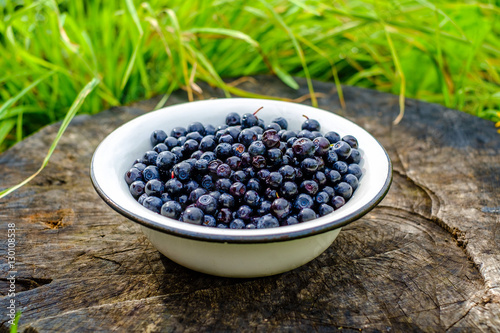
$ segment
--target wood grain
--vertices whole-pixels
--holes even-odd
[[[500,177],[500,137],[489,122],[435,105],[408,99],[403,121],[396,126],[391,123],[398,113],[397,96],[357,88],[344,87],[347,109],[341,111],[334,84],[315,82],[321,108],[340,114],[357,123],[373,134],[387,150],[394,164],[394,182],[386,198],[369,214],[344,228],[331,247],[312,262],[290,272],[260,279],[231,279],[214,277],[191,271],[172,262],[157,252],[134,224],[113,211],[96,195],[89,178],[90,159],[99,142],[119,125],[152,109],[161,97],[126,107],[114,108],[93,116],[79,115],[72,123],[47,168],[34,181],[0,201],[1,238],[0,258],[0,332],[7,332],[6,306],[9,302],[6,255],[7,222],[16,223],[16,302],[22,313],[19,332],[66,332],[271,331],[424,332],[500,332]],[[0,155],[0,188],[16,184],[38,168],[59,127],[52,124]],[[260,76],[241,84],[243,89],[295,99],[308,94],[304,81],[298,91],[292,90],[273,77]],[[187,101],[185,93],[179,90],[168,101],[169,105]],[[222,97],[221,92],[203,85],[204,98]]]

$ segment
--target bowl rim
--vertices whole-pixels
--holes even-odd
[[[223,243],[241,243],[246,244],[288,241],[301,238],[308,237],[343,227],[360,218],[373,209],[385,196],[388,192],[393,178],[393,167],[387,151],[373,135],[350,120],[327,110],[312,107],[304,104],[280,101],[273,101],[250,98],[221,98],[217,99],[179,103],[150,112],[134,118],[116,128],[101,141],[95,150],[90,163],[90,176],[93,187],[98,194],[113,210],[144,227],[172,235],[200,241]],[[357,127],[373,140],[381,149],[387,161],[388,168],[384,183],[375,195],[356,211],[330,222],[315,224],[308,222],[290,226],[281,226],[276,228],[244,230],[245,235],[241,234],[240,230],[212,228],[185,223],[159,215],[165,221],[161,223],[139,215],[122,206],[110,197],[101,186],[96,176],[96,157],[101,147],[106,143],[106,139],[121,128],[138,119],[154,112],[163,112],[167,109],[200,103],[209,103],[231,101],[231,103],[244,103],[249,100],[253,102],[257,101],[277,103],[287,103],[306,108],[311,108],[318,112],[325,112],[341,118]]]

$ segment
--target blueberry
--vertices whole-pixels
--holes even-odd
[[[280,141],[285,142],[286,142],[288,146],[288,140],[297,136],[297,132],[290,130],[284,130],[280,135]]]
[[[334,144],[339,141],[340,141],[341,137],[340,136],[337,132],[331,131],[330,131],[326,133],[325,132],[324,137],[329,140],[330,144]]]
[[[193,132],[197,132],[201,135],[205,135],[205,127],[199,122],[194,122],[189,125],[188,124],[187,131],[188,133]]]
[[[256,191],[252,190],[246,190],[248,191],[244,194],[242,202],[251,207],[256,207],[259,205],[260,201],[261,200],[259,195]]]
[[[358,148],[358,142],[356,138],[354,136],[350,135],[346,135],[342,137],[342,141],[344,141],[348,143],[351,147],[352,148]]]
[[[225,121],[226,125],[231,126],[240,125],[241,123],[241,118],[239,114],[235,112],[231,112],[227,114],[226,117]]]
[[[343,197],[346,201],[349,200],[352,195],[353,190],[351,186],[347,183],[345,182],[341,182],[334,187],[335,193],[339,196]]]
[[[155,165],[158,154],[156,151],[152,150],[145,152],[142,158],[143,163],[147,165]]]
[[[148,209],[154,212],[159,213],[163,204],[162,200],[159,198],[155,196],[148,196],[143,202],[143,206]]]
[[[211,137],[205,137],[200,141],[199,145],[199,149],[205,152],[209,151],[213,151],[217,145],[217,143],[215,139]]]
[[[202,188],[198,188],[190,192],[189,193],[188,198],[188,202],[191,203],[196,203],[199,198],[207,193],[207,190],[206,190]]]
[[[160,197],[163,203],[174,200],[173,197],[174,196],[172,196],[167,192],[163,192],[165,193],[162,193]]]
[[[300,165],[303,172],[307,174],[312,174],[316,172],[319,166],[317,160],[313,158],[305,158],[301,163]]]
[[[208,160],[201,158],[197,160],[194,165],[194,171],[198,173],[199,174],[204,174],[208,173],[208,164],[209,164]]]
[[[257,134],[256,132],[248,128],[244,128],[240,133],[238,137],[238,142],[241,143],[247,147],[253,142],[257,140],[258,139]]]
[[[324,216],[333,212],[334,210],[335,209],[331,206],[325,203],[322,203],[318,208],[318,213],[320,216]]]
[[[254,114],[250,113],[244,113],[241,119],[241,127],[245,129],[245,128],[249,128],[255,126],[257,126],[259,123],[258,119]]]
[[[283,160],[283,155],[281,150],[277,148],[272,148],[267,151],[266,156],[266,164],[269,166],[278,166],[282,164]]]
[[[299,222],[299,221],[295,215],[290,215],[292,216],[289,216],[285,219],[280,222],[280,225],[284,226],[288,225],[292,225],[300,223]]]
[[[222,194],[218,191],[212,191],[209,193],[207,193],[216,199],[216,200],[220,200],[219,199],[221,195]]]
[[[353,163],[358,164],[360,163],[362,158],[359,150],[355,148],[352,148],[351,151],[351,153],[349,157],[346,161],[349,163]]]
[[[238,140],[239,134],[240,134],[242,130],[240,126],[238,126],[228,127],[225,134],[229,134],[233,139],[234,142],[237,142]]]
[[[351,186],[353,191],[355,191],[357,188],[359,183],[358,179],[355,175],[351,174],[347,173],[349,174],[344,175],[342,181],[345,182]]]
[[[213,197],[207,194],[203,194],[205,195],[200,196],[196,202],[196,207],[200,208],[205,214],[207,214],[211,215],[215,213],[217,209],[217,200]]]
[[[160,143],[163,143],[167,137],[167,134],[162,130],[156,130],[152,132],[150,136],[151,145],[154,146],[155,146]]]
[[[224,208],[228,208],[232,209],[235,205],[235,200],[233,196],[231,194],[227,193],[222,193],[218,199],[218,202],[220,206]]]
[[[298,187],[296,183],[291,181],[287,181],[283,183],[283,184],[280,188],[280,192],[281,196],[285,198],[290,199],[297,195],[298,191]]]
[[[317,193],[315,197],[315,202],[319,205],[329,202],[330,196],[327,192],[321,191]]]
[[[229,179],[225,178],[220,178],[216,180],[215,185],[215,189],[221,192],[222,193],[228,193],[232,183]]]
[[[231,170],[230,166],[224,163],[221,163],[217,168],[216,173],[218,177],[225,178],[229,178],[230,174],[231,176]]]
[[[170,150],[175,147],[180,145],[178,139],[172,136],[170,136],[165,139],[164,143],[168,148]]]
[[[144,200],[149,196],[145,193],[143,193],[143,194],[138,197],[140,198],[137,198],[138,203],[142,205],[143,205]]]
[[[335,210],[340,208],[341,207],[346,203],[345,199],[341,196],[335,196],[331,199],[330,203],[331,205]]]
[[[307,208],[301,209],[297,216],[299,222],[304,222],[312,220],[316,218],[317,217],[316,214],[313,209]]]
[[[257,155],[252,157],[251,164],[254,168],[259,169],[265,168],[267,164],[266,161],[265,157],[261,155]]]
[[[241,205],[237,210],[235,215],[236,217],[245,221],[246,221],[250,220],[252,213],[253,215],[253,210],[250,206],[246,205]]]
[[[165,189],[164,183],[161,181],[157,179],[153,179],[149,181],[148,181],[145,186],[145,193],[149,196],[153,196],[160,197],[163,193]]]
[[[241,162],[241,158],[240,158],[236,156],[231,156],[227,158],[225,162],[229,166],[231,170],[237,170],[240,168]]]
[[[274,130],[278,132],[282,130],[282,129],[279,124],[275,123],[269,123],[265,128],[266,130],[270,130],[270,129]]]
[[[206,189],[207,191],[211,191],[215,188],[215,184],[213,179],[212,176],[208,175],[204,175],[202,178],[200,183],[202,188]]]
[[[196,207],[187,207],[182,214],[183,221],[189,223],[194,224],[201,225],[203,221],[204,214],[202,210]]]
[[[141,171],[138,168],[134,167],[133,167],[126,172],[125,177],[126,184],[129,185],[135,181],[141,180],[140,181],[144,180],[143,179],[143,176]]]
[[[171,136],[177,138],[177,139],[181,137],[186,135],[187,134],[187,130],[183,127],[175,127],[171,130],[170,135]]]
[[[207,135],[214,135],[216,131],[215,127],[213,125],[209,124],[208,124],[204,126],[205,133],[205,137]]]
[[[218,159],[224,160],[229,157],[231,156],[232,147],[231,144],[227,143],[219,143],[216,147],[214,151]]]
[[[318,185],[322,186],[326,184],[327,183],[327,179],[325,173],[320,171],[317,171],[314,175],[312,179],[318,183]]]
[[[164,173],[169,171],[175,164],[177,160],[177,156],[172,153],[172,152],[168,151],[164,151],[164,152],[159,153],[156,160],[156,165],[159,171]]]
[[[251,178],[247,181],[246,185],[247,191],[250,190],[257,191],[255,192],[260,192],[261,190],[261,186],[259,180],[255,178]]]
[[[183,188],[183,184],[178,179],[174,178],[169,180],[165,183],[165,191],[172,195],[172,196],[176,196],[178,195],[182,192]]]
[[[331,184],[329,185],[334,185],[338,184],[341,180],[341,175],[338,171],[334,170],[330,170],[329,172],[325,173],[327,179],[327,183]]]
[[[210,174],[216,175],[217,173],[217,169],[222,163],[222,161],[218,159],[216,159],[214,160],[209,162],[208,166],[208,170]]]
[[[197,150],[190,155],[190,159],[198,160],[204,152],[200,150]]]
[[[217,225],[215,217],[211,215],[207,215],[205,214],[201,225],[203,226],[212,227],[216,227]]]
[[[294,155],[303,158],[314,155],[315,147],[314,143],[309,139],[307,138],[300,138],[293,143],[292,148]]]
[[[243,183],[239,182],[236,182],[232,184],[229,189],[229,193],[235,197],[235,198],[239,198],[243,197],[246,191],[246,187]]]
[[[164,203],[161,207],[161,212],[160,210],[161,215],[174,219],[178,219],[182,211],[182,207],[180,203],[177,202],[172,200],[173,201],[168,201]]]
[[[232,146],[232,153],[233,155],[241,158],[242,154],[244,153],[246,149],[244,145],[240,143],[234,143]]]
[[[160,143],[158,144],[153,147],[153,151],[158,152],[156,153],[160,153],[160,152],[169,150],[169,149],[164,143]]]
[[[278,131],[274,129],[268,129],[263,133],[262,137],[262,141],[266,148],[274,148],[278,146],[280,142],[280,138],[278,134]]]
[[[139,169],[141,171],[143,171],[147,166],[147,165],[141,162],[137,162],[139,163],[134,163],[132,167]]]
[[[288,126],[288,121],[283,117],[279,117],[275,118],[270,122],[278,124],[281,128],[282,129],[287,130]]]
[[[229,228],[232,229],[244,229],[246,226],[244,221],[240,219],[235,219],[229,224]]]
[[[362,171],[361,167],[357,164],[356,163],[352,163],[348,165],[347,173],[356,176],[356,178],[360,179],[362,175]]]
[[[346,174],[348,170],[348,164],[343,161],[338,161],[333,164],[332,169],[338,172],[342,175]]]
[[[300,210],[304,208],[310,208],[314,206],[314,201],[310,195],[303,193],[301,193],[296,197],[294,202],[293,203],[293,208],[297,209],[295,210]]]
[[[230,209],[226,208],[221,208],[218,212],[215,217],[218,223],[222,223],[229,224],[232,220],[232,212]]]
[[[311,140],[311,141],[317,137],[310,131],[308,130],[303,130],[297,133],[297,135],[298,138],[306,138]]]
[[[143,174],[144,181],[147,182],[153,179],[158,179],[160,178],[160,174],[158,169],[156,166],[150,165],[144,169]]]
[[[173,170],[174,176],[181,180],[181,181],[186,180],[189,178],[191,173],[192,167],[189,163],[185,162],[181,162],[174,165]]]
[[[184,156],[183,155],[183,147],[178,146],[173,148],[169,151],[177,157],[177,161],[178,161],[182,160]]]
[[[283,198],[278,198],[273,201],[271,207],[271,213],[279,219],[282,219],[289,215],[291,211],[291,206],[288,200],[287,200]]]
[[[267,149],[263,142],[259,140],[251,143],[248,147],[248,152],[251,156],[264,155]]]
[[[231,180],[234,182],[240,182],[244,183],[247,181],[247,177],[248,177],[246,173],[242,170],[237,170],[239,171],[235,171],[231,176]]]
[[[191,193],[189,192],[193,191],[199,187],[199,184],[194,180],[190,180],[184,184],[184,191],[187,193]]]
[[[302,123],[301,128],[303,130],[316,131],[320,131],[321,127],[320,123],[317,120],[308,118]]]
[[[270,214],[266,214],[268,215],[265,215],[258,219],[257,226],[258,229],[269,228],[279,227],[279,222],[275,217]]]
[[[216,227],[217,228],[224,229],[228,229],[229,227],[229,225],[225,223],[221,223],[223,222],[219,223],[218,223]]]
[[[226,143],[233,144],[234,139],[233,138],[230,134],[226,134],[224,135],[223,135],[219,138],[218,143]]]
[[[317,137],[313,139],[313,143],[315,146],[315,155],[322,156],[326,154],[329,150],[330,148],[330,144],[329,140],[324,137]]]
[[[319,188],[318,184],[315,181],[311,180],[305,180],[300,184],[299,188],[302,193],[305,193],[311,196],[313,196],[318,192]]]
[[[340,160],[345,160],[350,157],[351,151],[351,146],[347,143],[343,141],[338,141],[333,145],[332,149],[337,155]]]
[[[268,176],[266,178],[266,184],[271,187],[274,188],[279,188],[283,181],[283,177],[280,172],[274,171],[274,172],[270,172]]]
[[[325,155],[324,157],[325,165],[329,166],[331,167],[334,163],[338,161],[338,156],[333,150],[329,150]]]
[[[278,193],[276,189],[270,188],[266,188],[264,192],[264,198],[270,201],[273,201],[278,198]]]
[[[260,205],[257,209],[256,211],[259,216],[262,216],[270,213],[271,211],[271,207],[272,203],[269,201],[266,200],[262,201]]]

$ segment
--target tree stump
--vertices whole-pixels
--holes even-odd
[[[90,159],[99,142],[121,124],[154,108],[160,97],[123,107],[114,108],[92,116],[82,115],[75,118],[60,143],[49,164],[38,177],[0,202],[1,239],[0,332],[8,332],[10,302],[14,298],[16,310],[22,312],[18,332],[71,332],[262,331],[345,331],[390,332],[500,331],[500,137],[490,122],[436,105],[408,99],[401,124],[392,125],[399,111],[397,96],[353,87],[343,87],[347,109],[341,110],[335,85],[314,81],[320,108],[339,114],[355,122],[374,135],[388,151],[394,167],[393,184],[386,198],[369,214],[345,227],[328,250],[310,263],[286,273],[257,279],[228,279],[201,274],[179,266],[157,252],[134,224],[108,207],[93,190],[89,175]],[[0,155],[1,189],[17,184],[38,169],[58,129],[56,123],[41,130]],[[246,90],[295,100],[308,94],[305,81],[299,79],[300,90],[291,90],[274,77],[256,76],[241,85]],[[15,264],[8,266],[8,228],[13,222],[15,226]],[[186,93],[178,90],[168,100],[168,105],[187,102]],[[224,97],[219,90],[203,85],[203,98]],[[9,295],[9,273],[15,269],[15,295]]]

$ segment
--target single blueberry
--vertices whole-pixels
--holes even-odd
[[[360,179],[363,173],[361,168],[358,164],[354,163],[352,163],[348,165],[347,173],[356,176],[356,178]]]
[[[145,186],[145,192],[148,196],[152,196],[161,197],[165,189],[165,186],[163,182],[157,179],[153,179],[149,181],[148,181]]]
[[[325,203],[322,203],[318,208],[318,213],[320,216],[324,216],[333,212],[334,210],[335,209],[331,206]]]
[[[125,180],[127,184],[128,185],[129,185],[135,181],[139,180],[143,180],[143,178],[142,171],[135,167],[134,167],[130,169],[125,173]]]
[[[273,123],[277,123],[281,128],[282,129],[287,130],[288,126],[288,121],[283,117],[276,117],[278,118],[274,118],[271,122]]]
[[[314,119],[308,118],[302,123],[301,128],[303,130],[316,131],[320,131],[321,127],[320,123],[316,120]]]
[[[344,182],[339,182],[334,188],[336,195],[343,197],[346,201],[348,201],[352,195],[353,190],[351,186],[348,183]]]
[[[342,137],[342,141],[344,141],[348,143],[351,147],[352,148],[358,148],[358,142],[356,138],[354,136],[350,135],[346,135]]]
[[[160,174],[158,169],[156,166],[150,165],[144,169],[143,174],[144,181],[147,182],[153,179],[158,179],[160,178]]]
[[[325,132],[324,137],[329,140],[330,144],[334,144],[339,141],[340,141],[341,137],[340,136],[337,132],[331,131],[330,131],[326,133]]]
[[[166,138],[167,138],[167,134],[162,130],[156,130],[152,132],[150,136],[151,145],[154,146],[155,146],[160,143],[163,143]]]
[[[341,196],[337,195],[332,198],[330,202],[331,205],[335,210],[340,208],[341,207],[346,203],[345,199]]]
[[[152,150],[145,152],[142,158],[143,163],[147,165],[155,165],[158,154],[156,151]]]
[[[244,229],[246,226],[243,220],[239,219],[235,219],[230,223],[229,228],[232,229]]]
[[[178,219],[179,218],[182,211],[182,207],[181,204],[175,201],[171,200],[164,203],[161,207],[161,212],[160,210],[161,215],[174,219]]]
[[[305,193],[311,196],[315,196],[319,189],[319,188],[318,184],[315,181],[311,180],[305,180],[300,184],[299,188],[302,193]]]
[[[356,190],[359,184],[358,178],[355,175],[351,174],[347,173],[349,174],[344,175],[342,181],[348,183],[352,188],[353,192]]]
[[[258,220],[257,225],[257,227],[258,229],[269,228],[279,227],[279,223],[278,219],[270,214],[268,214],[263,216]]]
[[[157,152],[158,153],[159,153],[163,151],[167,151],[170,149],[163,143],[159,143],[153,147],[153,151]]]
[[[259,195],[256,191],[252,190],[246,190],[248,191],[244,194],[242,202],[251,207],[257,207],[260,203],[261,199]]]
[[[143,206],[148,209],[154,212],[159,213],[163,204],[162,200],[158,197],[154,196],[148,196],[143,202]]]
[[[283,198],[277,198],[272,202],[271,209],[272,214],[279,219],[282,219],[289,215],[291,211],[291,206],[288,200],[287,200]]]
[[[200,225],[202,224],[203,220],[204,214],[202,210],[196,207],[187,207],[182,214],[183,221],[189,223]]]
[[[240,125],[241,123],[241,118],[239,114],[235,112],[231,112],[227,114],[226,117],[225,121],[226,125],[231,126]]]
[[[206,215],[205,213],[202,224],[203,226],[212,227],[216,227],[217,225],[215,217],[211,215]]]
[[[171,131],[170,136],[177,138],[177,139],[181,137],[186,135],[187,134],[187,130],[183,127],[174,127]]]
[[[194,122],[189,125],[188,124],[187,131],[188,133],[193,132],[197,132],[201,135],[205,135],[205,127],[199,122]]]
[[[283,183],[283,184],[280,188],[280,192],[281,196],[288,199],[292,199],[293,197],[297,195],[298,191],[298,187],[296,183],[291,181],[287,181]]]
[[[351,153],[351,146],[347,143],[343,141],[338,141],[333,145],[332,149],[337,155],[340,160],[344,160],[348,159]]]
[[[301,210],[305,208],[310,208],[314,206],[314,201],[310,195],[304,193],[300,193],[296,198],[293,204],[293,207],[298,210]]]
[[[176,178],[172,178],[165,183],[165,191],[172,195],[172,196],[176,196],[180,194],[183,189],[183,183],[177,179]]]
[[[207,214],[211,215],[215,213],[217,209],[217,200],[213,197],[207,194],[203,194],[205,195],[200,196],[196,202],[196,207],[200,208],[205,214]]]
[[[316,214],[313,209],[307,208],[301,209],[297,216],[299,222],[304,222],[312,220],[316,218],[317,217]]]

